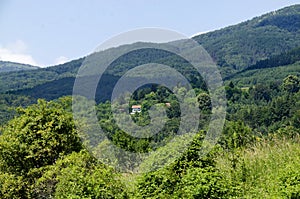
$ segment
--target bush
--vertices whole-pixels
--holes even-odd
[[[182,177],[181,181],[177,187],[177,189],[175,192],[175,196],[179,198],[212,198],[210,199],[217,198],[228,198],[229,183],[225,181],[221,174],[212,167],[208,167],[206,168],[194,168],[187,170],[187,173]]]
[[[19,199],[24,198],[24,197],[26,194],[24,187],[24,181],[22,177],[16,176],[12,174],[6,173],[0,173],[0,198],[3,199]]]
[[[79,151],[82,147],[81,141],[75,129],[75,126],[71,114],[66,112],[59,104],[52,102],[47,102],[43,100],[39,100],[37,104],[24,109],[19,109],[19,111],[22,115],[10,121],[4,129],[3,133],[0,137],[0,159],[1,163],[0,166],[1,170],[19,174],[24,174],[33,168],[37,168],[53,164],[61,155],[70,153],[73,151]]]
[[[64,158],[57,161],[57,163],[48,167],[41,178],[36,181],[34,188],[33,197],[38,198],[58,198],[56,199],[75,198],[81,199],[84,198],[128,198],[126,191],[123,187],[123,184],[117,179],[118,175],[110,168],[106,167],[102,164],[98,163],[96,159],[92,157],[87,151],[82,151],[78,153],[75,152]]]

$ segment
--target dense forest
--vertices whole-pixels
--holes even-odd
[[[226,115],[224,127],[216,143],[207,154],[201,155],[202,150],[209,145],[204,138],[208,135],[210,121],[215,121],[213,103],[205,81],[189,64],[170,53],[151,49],[135,51],[121,57],[110,66],[99,83],[94,100],[72,95],[75,78],[84,58],[48,68],[38,68],[10,63],[1,62],[0,85],[0,198],[6,199],[19,198],[175,198],[300,198],[300,36],[300,6],[296,5],[252,19],[240,24],[194,37],[194,39],[204,46],[218,64],[224,80],[223,88],[226,93]],[[133,94],[111,100],[112,91],[117,81],[129,69],[150,62],[172,65],[191,82],[192,91],[185,85],[177,85],[173,88],[168,88],[162,85],[150,84],[139,87]],[[181,106],[180,99],[184,99],[187,110],[196,109],[201,112],[197,117],[197,130],[191,138],[187,132],[194,123],[188,119],[195,116],[186,114]],[[97,53],[96,56],[109,57],[126,46],[122,46]],[[153,122],[157,125],[153,128],[161,127],[155,135],[149,134],[149,126]],[[85,115],[95,111],[97,121],[86,121]],[[152,117],[153,108],[161,109],[164,114]],[[94,130],[95,126],[100,126],[105,136]],[[74,116],[74,102],[81,102],[76,108],[77,116]],[[169,76],[164,71],[160,71],[162,79]],[[134,114],[133,107],[138,105],[141,109]],[[125,123],[126,133],[119,125]],[[133,82],[140,77],[129,77]],[[141,136],[129,134],[137,131]],[[146,153],[151,154],[146,158],[142,155]],[[187,121],[182,128],[181,121]],[[92,133],[85,135],[85,129]],[[143,45],[141,42],[132,45]],[[182,153],[177,152],[183,147]],[[117,118],[113,114],[120,114]]]

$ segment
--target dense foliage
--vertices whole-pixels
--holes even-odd
[[[114,104],[106,103],[100,103],[96,108],[98,112],[99,123],[115,145],[130,151],[141,152],[158,150],[153,157],[142,162],[141,168],[146,168],[147,172],[139,175],[127,173],[121,175],[111,167],[106,166],[93,157],[80,140],[80,132],[76,131],[71,114],[71,98],[67,97],[54,101],[47,102],[43,100],[25,109],[19,109],[19,116],[9,122],[3,127],[0,139],[0,198],[233,198],[248,197],[252,198],[263,197],[271,198],[276,197],[298,198],[300,193],[299,184],[299,143],[300,77],[293,75],[289,75],[283,79],[276,89],[271,89],[271,85],[258,85],[245,89],[238,87],[230,81],[226,87],[228,101],[228,115],[222,136],[212,152],[202,157],[199,152],[204,144],[205,131],[211,108],[209,95],[204,90],[198,90],[197,100],[202,111],[202,130],[197,135],[184,153],[168,164],[151,171],[159,161],[165,161],[168,156],[172,155],[173,151],[164,151],[164,146],[176,131],[177,120],[181,113],[176,111],[177,103],[176,98],[169,90],[159,86],[143,87],[136,91],[130,100],[130,104],[143,104],[142,112],[130,116],[138,125],[147,125],[149,121],[148,109],[153,105],[168,102],[172,106],[166,107],[168,120],[162,132],[149,138],[135,140],[117,128],[111,114],[111,107],[122,107],[122,98]],[[128,164],[131,160],[124,156],[121,162],[116,164],[125,164],[129,169],[137,166]],[[175,89],[176,94],[187,94],[184,87]],[[174,145],[174,149],[184,143],[184,139]],[[105,143],[99,143],[100,148],[105,147]],[[160,142],[164,144],[155,145]]]
[[[227,27],[219,30],[196,36],[193,38],[196,40],[207,50],[220,66],[227,68],[232,68],[238,71],[246,68],[251,65],[255,64],[256,62],[287,51],[300,46],[299,22],[298,22],[300,10],[300,5],[294,5],[253,19],[234,26]],[[233,73],[230,69],[228,72]]]

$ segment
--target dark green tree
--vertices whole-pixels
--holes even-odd
[[[199,105],[199,109],[202,111],[210,111],[212,107],[211,99],[210,98],[209,94],[205,93],[200,93],[197,97],[197,98]]]
[[[283,81],[282,87],[284,91],[286,91],[292,93],[298,92],[300,88],[300,80],[297,76],[293,75],[290,75],[286,77]]]

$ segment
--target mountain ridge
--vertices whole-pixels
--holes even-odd
[[[300,25],[297,20],[300,16],[300,4],[297,4],[274,11],[241,23],[193,37],[193,39],[203,46],[220,67],[221,72],[224,78],[243,70],[255,64],[260,61],[289,51],[300,46]],[[76,77],[77,72],[85,58],[83,57],[63,64],[29,71],[19,71],[6,73],[5,75],[0,73],[0,92],[28,89],[53,81],[56,81],[63,78]],[[96,53],[105,53],[109,56],[126,47],[126,45],[110,48]],[[114,75],[120,69],[122,70],[130,67],[122,62],[116,64],[114,69],[109,73]],[[137,58],[141,55],[137,53],[132,56]],[[284,19],[289,19],[289,23],[285,26],[286,20]],[[150,57],[149,60],[157,59],[156,57]],[[140,45],[139,43],[135,43],[127,45]],[[290,24],[291,18],[295,19]],[[154,46],[160,44],[152,44]]]
[[[8,61],[1,61],[0,59],[0,73],[5,72],[21,71],[26,70],[30,70],[39,69],[40,67],[27,64],[20,63]]]
[[[265,59],[272,55],[279,54],[300,46],[300,23],[296,20],[300,18],[300,4],[290,6],[271,12],[241,23],[203,34],[193,37],[197,41],[207,50],[218,64],[222,67],[231,67],[236,70],[240,70],[244,69],[248,66],[255,64],[255,62]],[[289,23],[287,27],[278,27],[280,23],[279,24],[278,17],[282,22],[281,26],[289,20],[282,20],[285,19],[296,19]],[[289,27],[293,27],[293,31],[288,31]],[[278,22],[277,27],[275,22]],[[270,23],[274,21],[274,24]]]

